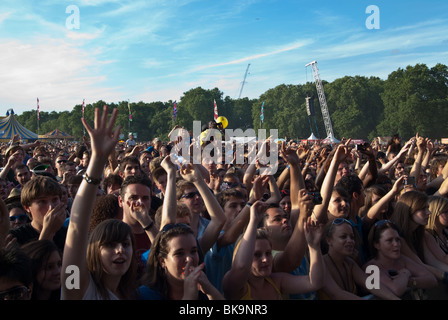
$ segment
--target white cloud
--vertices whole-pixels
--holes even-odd
[[[83,98],[92,101],[103,99],[119,100],[121,88],[106,87],[107,76],[101,74],[101,68],[106,62],[101,61],[87,52],[72,46],[60,40],[45,38],[30,44],[15,40],[0,43],[0,51],[4,57],[0,60],[0,84],[0,95],[5,103],[15,105],[15,112],[19,114],[35,107],[36,97],[40,98],[42,110],[55,111],[70,110],[77,104],[81,103]]]

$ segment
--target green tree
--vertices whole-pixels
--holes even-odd
[[[435,138],[439,138],[447,135],[446,124],[446,103],[448,87],[447,67],[443,65],[439,64],[430,69],[424,64],[418,64],[414,66],[409,66],[405,69],[399,69],[390,74],[385,84],[385,89],[383,94],[384,108],[384,117],[377,127],[378,133],[385,135],[390,135],[397,133],[406,138],[413,136],[418,132],[422,136],[429,136]]]

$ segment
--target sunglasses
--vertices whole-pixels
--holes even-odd
[[[194,191],[196,192],[191,192],[183,195],[179,198],[181,199],[185,198],[187,199],[191,199],[195,197],[196,195],[199,196],[200,196],[200,195],[199,191]]]
[[[351,222],[348,220],[344,218],[338,218],[334,220],[333,220],[332,224],[335,225],[339,225],[343,223],[347,223],[351,225]]]
[[[23,215],[14,216],[10,216],[9,218],[10,222],[13,222],[17,221],[21,223],[26,222],[30,221],[29,220],[29,217],[25,214],[21,214]]]
[[[391,224],[395,224],[393,222],[387,219],[382,219],[384,220],[377,221],[374,225],[374,227],[382,226],[383,225],[387,223]]]
[[[57,162],[58,164],[62,163],[66,163],[68,161],[66,160],[58,160]]]
[[[28,287],[24,286],[16,286],[4,291],[0,291],[0,301],[3,300],[24,300],[29,297],[29,294],[31,291]]]

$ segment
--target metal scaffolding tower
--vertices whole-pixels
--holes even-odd
[[[320,78],[319,71],[317,65],[317,61],[313,61],[305,65],[305,67],[311,66],[312,68],[314,80],[315,82],[322,113],[326,131],[327,137],[326,139],[333,141],[337,141],[334,136],[332,125],[329,113],[322,83]]]
[[[246,82],[246,79],[250,65],[251,64],[248,64],[244,77],[241,88],[239,94],[238,99],[242,98],[241,97],[241,96],[245,82]]]

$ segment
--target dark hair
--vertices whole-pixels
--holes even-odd
[[[150,179],[145,175],[132,175],[134,176],[129,176],[124,179],[122,185],[121,183],[120,194],[123,198],[124,197],[126,190],[126,188],[130,185],[135,184],[139,184],[147,186],[151,191],[152,189],[152,183]]]
[[[138,157],[130,155],[123,158],[120,163],[119,170],[120,172],[124,172],[125,169],[127,164],[135,164],[139,166],[140,169],[141,165]]]
[[[40,292],[41,286],[37,279],[40,270],[44,270],[45,272],[48,260],[53,252],[58,252],[62,260],[61,252],[52,240],[37,240],[27,243],[21,247],[25,254],[31,259],[31,263],[33,279],[33,287],[31,299],[33,300],[37,300]],[[60,289],[52,292],[49,300],[60,300]]]
[[[10,248],[0,248],[0,278],[7,278],[7,279],[19,282],[28,287],[32,284],[33,280],[31,264],[31,260],[20,248],[16,247],[12,247]]]
[[[374,244],[379,243],[379,241],[383,232],[387,229],[391,228],[397,231],[400,236],[401,233],[399,227],[394,223],[392,221],[386,220],[381,220],[377,222],[371,227],[371,228],[368,235],[368,239],[369,251],[371,255],[371,258],[377,258],[378,252],[379,251],[375,248]]]
[[[241,199],[245,199],[245,197],[243,193],[237,189],[231,188],[232,189],[227,189],[222,191],[216,195],[217,200],[222,208],[223,207],[224,207],[227,201],[232,197],[238,198]]]
[[[348,199],[351,203],[353,192],[360,193],[361,193],[362,187],[363,187],[363,183],[361,179],[356,175],[354,174],[349,174],[351,175],[344,176],[340,178],[336,185],[336,186],[344,188],[348,194]]]
[[[118,197],[114,194],[109,194],[105,195],[98,196],[96,200],[92,211],[92,215],[90,220],[89,231],[89,235],[94,229],[98,225],[103,221],[109,219],[120,219],[122,214],[122,209],[119,204]]]
[[[166,257],[168,253],[168,243],[171,239],[183,235],[191,234],[194,238],[194,232],[188,225],[182,224],[172,224],[170,225],[165,225],[157,235],[151,247],[147,262],[147,272],[142,277],[142,284],[155,290],[161,294],[164,299],[169,299],[170,293],[170,289],[165,272],[160,263],[160,257]],[[198,243],[199,263],[203,262],[203,256]]]
[[[135,238],[131,228],[129,225],[118,219],[109,219],[99,223],[90,235],[87,251],[87,266],[94,282],[97,287],[99,292],[104,299],[108,299],[109,295],[103,281],[105,274],[101,259],[100,251],[101,247],[111,243],[124,242],[128,236],[130,237],[133,250],[133,255],[131,258],[131,264],[128,270],[121,278],[118,286],[118,290],[124,299],[135,299],[136,279],[138,264],[135,248]]]
[[[107,192],[107,187],[114,184],[119,184],[121,187],[121,185],[123,182],[123,178],[118,174],[109,174],[108,176],[103,179],[102,186],[102,190],[106,192]]]

